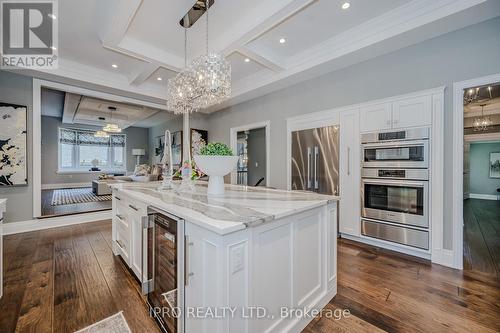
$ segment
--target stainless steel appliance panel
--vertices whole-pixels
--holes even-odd
[[[429,168],[429,151],[428,140],[415,140],[413,141],[387,142],[379,143],[367,143],[362,145],[362,150],[363,154],[362,163],[362,167],[391,168]]]
[[[307,190],[325,194],[338,194],[339,174],[339,135],[338,128],[334,126],[325,127],[292,132],[292,145],[291,186],[292,190]]]
[[[423,227],[429,227],[428,210],[428,181],[416,181],[385,179],[372,179],[362,178],[361,197],[361,216],[367,218]]]
[[[406,245],[426,250],[429,250],[429,232],[421,230],[397,226],[369,220],[362,219],[361,233],[366,236],[384,240]]]
[[[155,211],[153,210],[149,216],[147,228],[147,247],[148,251],[147,262],[143,264],[143,269],[147,266],[148,278],[146,286],[147,301],[151,311],[160,327],[163,332],[172,333],[180,333],[184,331],[184,326],[183,311],[179,312],[178,309],[184,309],[184,298],[185,274],[184,269],[185,265],[184,248],[185,250],[184,220],[167,213]]]
[[[429,180],[429,174],[428,169],[391,169],[367,168],[363,168],[361,172],[361,177],[364,178],[389,179],[398,179],[421,180]]]
[[[383,132],[379,132],[365,133],[361,135],[361,143],[375,143],[393,141],[416,140],[429,139],[430,128],[416,128],[414,129],[410,129],[398,131]]]

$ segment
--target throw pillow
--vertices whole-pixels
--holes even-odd
[[[141,165],[136,165],[134,172],[134,176],[145,176],[149,174],[150,172],[150,166],[146,164],[139,164]]]

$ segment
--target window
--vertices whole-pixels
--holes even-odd
[[[126,161],[125,157],[126,151],[126,134],[112,134],[107,138],[95,137],[95,131],[73,129],[59,128],[59,164],[58,162],[59,171],[89,171],[93,165],[93,161],[96,160],[98,168],[102,171],[126,171]]]

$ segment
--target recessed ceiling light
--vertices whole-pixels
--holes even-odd
[[[110,65],[114,68],[118,68],[118,65],[114,64]]]
[[[249,58],[245,58],[244,60],[246,63],[250,62],[250,59]]]
[[[342,4],[342,9],[345,10],[349,8],[350,7],[350,3],[348,2],[346,2]]]
[[[52,14],[48,14],[49,17],[54,20],[57,19],[56,15]]]
[[[286,40],[285,38],[281,38],[279,41],[279,43],[283,44],[287,41]]]
[[[157,77],[158,82],[159,81],[162,81],[162,77]]]
[[[54,46],[51,46],[51,49],[55,51],[56,50],[58,49]]]

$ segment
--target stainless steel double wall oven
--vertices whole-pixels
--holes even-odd
[[[426,250],[429,249],[429,134],[429,127],[390,132],[366,133],[361,136],[362,147],[361,216],[361,231],[363,235]]]

